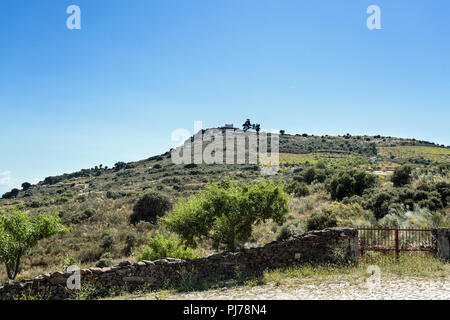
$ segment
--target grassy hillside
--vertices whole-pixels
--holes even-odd
[[[161,226],[144,221],[132,226],[130,219],[134,205],[143,195],[152,190],[157,190],[169,196],[172,201],[194,194],[211,181],[219,181],[226,178],[246,183],[262,179],[259,167],[254,165],[174,165],[169,152],[144,160],[127,163],[119,162],[112,168],[100,166],[68,174],[50,177],[26,190],[18,190],[0,199],[0,210],[5,210],[14,205],[22,206],[31,213],[48,212],[59,212],[64,224],[70,228],[70,232],[39,243],[24,262],[24,269],[19,278],[25,278],[62,267],[75,261],[83,266],[93,266],[103,259],[121,260],[127,257],[133,258],[134,252],[143,244],[148,233],[166,232]],[[392,185],[387,178],[395,167],[407,163],[413,164],[418,168],[433,168],[440,164],[448,164],[450,160],[450,149],[427,142],[380,136],[335,136],[281,135],[280,140],[280,172],[275,176],[266,178],[290,183],[303,169],[312,167],[333,170],[345,168],[361,168],[382,177],[380,188]],[[333,202],[323,183],[316,181],[309,184],[310,196],[293,197],[290,203],[291,212],[287,224],[282,227],[269,223],[258,226],[248,246],[261,245],[275,239],[288,228],[302,228],[302,222],[313,213],[326,208]],[[201,248],[196,249],[199,255],[204,255],[213,251],[208,244]],[[369,162],[371,156],[378,156],[376,165]],[[4,267],[0,267],[0,280],[5,278]],[[415,177],[417,182],[428,177]],[[448,182],[448,175],[441,179]]]

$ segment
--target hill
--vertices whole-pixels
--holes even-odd
[[[24,263],[24,272],[19,276],[25,278],[59,268],[73,262],[87,267],[109,259],[119,260],[132,256],[136,249],[144,243],[148,233],[165,232],[161,226],[145,222],[130,224],[130,218],[135,204],[145,194],[151,191],[158,191],[168,196],[173,201],[191,195],[205,186],[208,182],[228,179],[246,183],[262,179],[259,166],[247,164],[239,165],[200,164],[176,165],[171,161],[171,152],[130,163],[117,162],[113,168],[98,166],[72,173],[49,177],[35,185],[28,186],[23,190],[14,190],[4,195],[0,202],[0,210],[5,210],[14,205],[22,206],[31,213],[48,212],[59,212],[64,224],[70,228],[70,232],[39,243]],[[292,135],[282,134],[280,138],[280,169],[277,175],[264,178],[280,180],[288,184],[304,169],[312,167],[333,170],[349,168],[360,168],[379,176],[386,183],[394,168],[408,163],[418,168],[431,168],[450,163],[450,148],[424,141],[378,136],[314,136],[303,134]],[[332,202],[321,181],[317,181],[308,187],[311,191],[310,195],[303,197],[294,197],[291,201],[290,223],[309,216],[313,211],[325,208]],[[282,230],[277,225],[265,224],[257,228],[249,246],[267,243],[279,235]],[[213,252],[210,246],[197,249],[201,255]],[[0,270],[0,278],[5,278],[4,270]],[[376,164],[369,159],[376,156]]]

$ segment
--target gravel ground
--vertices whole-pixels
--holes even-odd
[[[374,281],[369,281],[358,283],[340,282],[328,283],[292,284],[294,283],[277,285],[271,284],[252,287],[247,286],[181,294],[170,294],[163,298],[181,300],[189,299],[196,300],[220,300],[224,299],[249,300],[257,299],[278,300],[348,300],[353,299],[368,300],[400,300],[404,299],[413,300],[450,300],[450,277],[443,279],[424,279],[400,277],[398,278],[380,279],[378,282]]]

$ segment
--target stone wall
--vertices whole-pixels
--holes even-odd
[[[239,251],[216,254],[204,258],[189,260],[169,259],[163,259],[155,261],[143,261],[136,263],[125,261],[115,266],[108,268],[90,268],[81,270],[81,285],[89,283],[100,288],[128,288],[144,284],[154,288],[160,288],[169,283],[177,283],[188,275],[194,275],[204,280],[223,279],[230,279],[236,276],[236,272],[249,272],[256,273],[264,270],[288,266],[294,263],[315,262],[341,262],[358,261],[358,233],[356,229],[346,228],[332,228],[319,231],[312,231],[285,241],[271,243],[259,248],[243,249]],[[71,293],[66,284],[69,277],[73,277],[73,273],[53,272],[55,273],[40,275],[32,280],[27,280],[5,286],[0,288],[0,299],[12,299],[23,294],[30,295],[42,294],[51,299],[61,299],[68,298]]]

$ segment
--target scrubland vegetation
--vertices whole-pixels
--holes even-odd
[[[283,134],[280,139],[280,172],[275,176],[263,178],[256,165],[173,165],[169,153],[130,163],[119,162],[112,168],[99,166],[73,173],[48,178],[36,185],[24,183],[21,190],[16,189],[6,193],[0,201],[0,216],[5,217],[17,211],[27,212],[31,218],[45,214],[56,215],[66,231],[39,238],[22,258],[17,279],[33,277],[38,274],[65,268],[74,262],[81,266],[109,266],[123,259],[155,259],[167,256],[182,258],[202,257],[218,250],[232,250],[236,248],[258,246],[311,230],[337,226],[357,226],[450,227],[450,149],[427,142],[378,136],[373,137],[345,135],[341,137],[294,135]],[[0,279],[7,279],[6,269],[1,269]],[[377,155],[376,164],[369,160]]]

